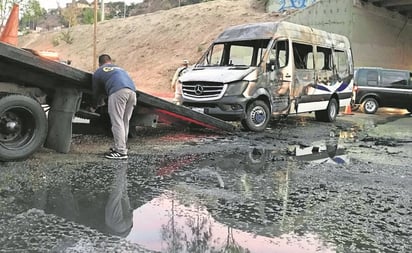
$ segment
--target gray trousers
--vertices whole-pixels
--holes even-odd
[[[110,117],[111,123],[111,128],[114,139],[114,150],[118,152],[123,154],[127,154],[127,142],[129,130],[129,122],[131,118],[133,111],[137,101],[136,96],[136,92],[126,88],[117,91],[109,96],[108,101],[108,112]]]

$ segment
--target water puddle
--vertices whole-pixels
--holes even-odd
[[[67,168],[44,168],[44,171],[32,168],[29,181],[38,174],[42,180],[36,185],[25,183],[8,203],[19,213],[30,209],[43,210],[45,215],[61,217],[69,223],[73,222],[111,236],[115,235],[145,249],[163,252],[221,252],[237,250],[236,252],[277,252],[335,252],[334,246],[322,240],[320,235],[305,230],[296,232],[294,223],[296,212],[291,210],[303,210],[300,204],[289,198],[291,173],[296,167],[295,161],[288,159],[288,155],[278,150],[256,147],[252,147],[248,150],[239,150],[233,153],[216,153],[203,156],[188,156],[177,159],[164,157],[141,157],[135,161],[131,160],[124,162],[91,163],[72,171]],[[52,229],[59,233],[57,227]]]
[[[165,252],[252,252],[260,253],[273,252],[275,248],[277,252],[335,252],[335,250],[329,246],[325,245],[319,237],[313,234],[298,235],[293,233],[288,233],[274,238],[254,234],[254,233],[234,228],[215,219],[211,213],[203,206],[196,203],[188,204],[187,201],[181,200],[184,196],[174,192],[169,192],[161,195],[133,211],[133,227],[126,239],[138,244],[150,250]]]

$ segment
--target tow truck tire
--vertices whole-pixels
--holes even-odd
[[[326,122],[331,122],[335,121],[336,118],[339,110],[339,107],[337,102],[335,98],[331,98],[329,102],[327,107],[326,110],[319,111],[315,111],[315,118],[317,121]]]
[[[248,131],[260,132],[265,130],[266,127],[270,120],[270,112],[269,108],[265,102],[261,100],[257,100],[253,102],[247,107],[246,114],[246,118],[241,121],[241,123],[244,129]]]
[[[36,100],[30,97],[22,95],[13,94],[0,97],[0,161],[8,161],[24,159],[31,155],[43,145],[47,136],[48,122],[44,110]]]

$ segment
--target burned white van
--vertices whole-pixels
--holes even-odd
[[[339,107],[350,105],[353,82],[353,63],[351,49],[349,41],[346,37],[300,25],[282,21],[241,25],[229,28],[219,35],[202,57],[193,67],[180,78],[182,84],[183,100],[183,105],[190,107],[194,110],[228,121],[240,121],[245,129],[253,131],[263,131],[266,127],[271,118],[277,119],[292,113],[315,112],[316,120],[330,122],[334,121],[339,111]]]

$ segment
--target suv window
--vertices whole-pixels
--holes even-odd
[[[357,85],[362,86],[377,86],[378,84],[378,71],[376,70],[372,70],[360,69],[359,71],[358,69],[357,81]]]
[[[403,87],[407,85],[408,85],[408,77],[409,79],[408,72],[383,70],[382,73],[382,85],[388,87]]]

